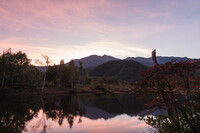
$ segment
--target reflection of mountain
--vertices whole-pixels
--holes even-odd
[[[127,95],[129,94],[124,95],[120,94],[121,95],[106,94],[108,95],[103,95],[95,96],[97,95],[64,96],[60,96],[42,97],[44,98],[36,97],[25,96],[19,97],[0,97],[0,132],[20,132],[24,131],[26,127],[26,123],[32,119],[37,115],[41,109],[44,114],[46,119],[58,120],[58,124],[62,126],[63,120],[67,120],[70,128],[72,127],[74,122],[77,117],[81,123],[81,117],[84,116],[93,120],[97,119],[102,118],[106,120],[114,117],[121,114],[127,114],[131,116],[136,114],[142,111],[143,104],[140,104],[137,100],[134,95]],[[41,101],[42,98],[42,103]]]
[[[86,112],[85,116],[90,118],[91,119],[103,118],[106,119],[114,117],[118,115],[125,114],[129,115],[131,116],[136,115],[143,110],[143,106],[144,104],[137,100],[136,96],[135,96],[132,94],[121,94],[117,95],[107,94],[108,95],[97,96],[93,97],[81,98],[82,103],[81,103],[83,107],[87,109],[87,114]]]
[[[97,119],[101,118],[106,119],[115,117],[117,115],[109,113],[97,107],[93,106],[83,105],[83,106],[87,111],[85,115],[83,116],[91,119]]]

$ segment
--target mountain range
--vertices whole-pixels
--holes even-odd
[[[122,59],[117,58],[107,55],[100,56],[96,55],[92,55],[79,59],[74,59],[75,65],[79,66],[78,65],[79,63],[77,62],[81,62],[83,63],[83,67],[86,68],[95,67],[103,64],[109,61],[116,60],[120,60]],[[153,66],[152,58],[151,57],[147,58],[141,57],[128,57],[122,60],[131,60],[138,62],[142,64],[150,67]],[[171,61],[173,59],[177,61],[178,61],[185,60],[183,61],[190,59],[186,57],[176,57],[170,56],[172,57],[157,56],[157,60],[158,64],[164,64]],[[68,63],[65,64],[68,65]]]
[[[158,56],[156,57],[157,59],[157,63],[160,64],[164,64],[173,60],[176,60],[177,62],[180,61],[185,61],[189,59],[190,58],[184,57],[176,57],[170,56],[172,57],[166,57]],[[152,58],[151,57],[147,58],[141,57],[129,57],[124,60],[133,60],[145,65],[150,67],[153,66]]]
[[[82,62],[83,68],[88,72],[89,76],[96,77],[110,76],[115,78],[118,79],[133,82],[131,81],[135,81],[138,79],[137,76],[140,72],[140,71],[145,70],[153,66],[152,58],[151,57],[147,58],[141,57],[130,57],[123,59],[116,58],[108,55],[99,56],[97,55],[92,55],[79,59],[74,59],[74,62],[76,66],[79,66],[79,62]],[[158,64],[164,64],[171,61],[172,60],[176,60],[177,62],[182,60],[183,61],[190,59],[186,57],[176,57],[170,56],[172,57],[167,57],[157,56],[157,60]],[[37,67],[39,70],[44,71],[43,67]],[[70,63],[69,62],[65,64],[67,65]]]
[[[81,61],[83,64],[83,68],[85,68],[90,76],[95,77],[102,77],[107,76],[112,77],[125,81],[134,82],[138,80],[138,76],[140,72],[149,68],[153,66],[152,58],[151,57],[147,58],[141,57],[129,57],[125,59],[120,59],[107,55],[100,56],[96,55],[90,55],[90,56],[79,59],[75,59],[74,62],[77,67]],[[176,60],[177,62],[182,60],[184,61],[190,59],[186,57],[167,57],[157,56],[157,60],[158,64],[164,64],[173,60]],[[65,64],[68,65],[68,64],[69,63]]]

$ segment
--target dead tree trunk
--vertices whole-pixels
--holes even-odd
[[[152,52],[152,57],[153,65],[155,66],[159,65],[157,63],[156,53],[156,50],[155,48]]]

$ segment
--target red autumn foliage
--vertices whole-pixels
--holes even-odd
[[[146,98],[149,93],[153,99],[146,105],[151,108],[156,107],[160,107],[166,110],[170,120],[172,124],[175,124],[178,129],[181,125],[179,122],[179,118],[182,118],[186,124],[191,130],[195,132],[197,127],[200,123],[200,121],[195,121],[200,119],[200,115],[198,114],[199,110],[195,101],[199,100],[198,96],[199,92],[200,80],[200,60],[189,60],[185,61],[175,62],[176,61],[169,62],[163,65],[157,65],[148,70],[141,73],[141,79],[137,82],[135,90],[137,93],[142,94],[141,96]],[[179,117],[175,117],[178,115]]]

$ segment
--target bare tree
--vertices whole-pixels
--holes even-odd
[[[49,56],[45,55],[42,55],[42,57],[45,61],[43,63],[43,61],[39,59],[35,60],[35,64],[39,64],[37,65],[41,66],[41,68],[44,73],[43,84],[41,89],[43,90],[45,86],[46,82],[46,76],[47,70],[50,65],[51,63],[52,65],[52,61],[50,61]]]

